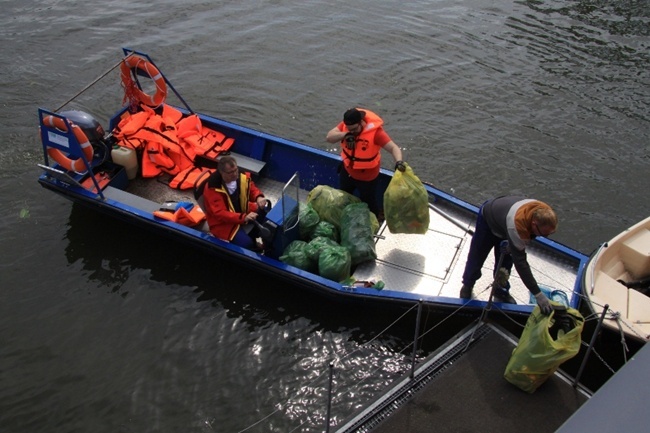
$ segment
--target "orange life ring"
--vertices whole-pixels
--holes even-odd
[[[165,101],[167,94],[167,88],[164,77],[154,65],[138,56],[132,55],[123,60],[121,67],[121,79],[127,94],[132,93],[138,101],[152,107],[157,107]],[[135,83],[132,77],[131,73],[133,69],[138,69],[148,75],[154,82],[156,86],[156,93],[153,95],[149,95],[143,92]]]
[[[48,148],[48,155],[68,171],[73,171],[79,173],[87,172],[86,167],[81,158],[73,159],[69,158],[65,153],[58,149],[54,148]],[[80,127],[75,124],[72,124],[72,130],[75,137],[79,143],[83,151],[85,157],[87,161],[91,162],[93,158],[93,148],[86,135]],[[66,123],[63,118],[49,115],[43,119],[43,123],[48,126],[53,127],[63,132],[67,132],[68,130]]]

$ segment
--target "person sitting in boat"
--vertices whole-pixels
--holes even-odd
[[[217,170],[210,175],[204,187],[203,194],[203,206],[210,231],[215,236],[219,238],[248,249],[260,249],[255,240],[261,235],[255,221],[262,224],[269,209],[270,203],[251,178],[250,173],[240,173],[235,158],[228,155],[220,158],[217,165]]]
[[[470,299],[475,282],[481,277],[481,269],[490,251],[494,248],[496,264],[500,255],[500,245],[503,240],[508,241],[507,253],[502,259],[501,267],[495,270],[495,275],[503,268],[507,271],[505,284],[496,284],[494,291],[494,300],[498,302],[517,303],[509,292],[510,286],[506,279],[510,273],[513,263],[524,284],[535,297],[543,313],[550,314],[552,308],[548,299],[540,289],[532,274],[525,250],[530,241],[537,236],[549,236],[555,232],[558,224],[557,216],[551,207],[545,203],[520,196],[502,196],[486,201],[480,208],[476,222],[476,228],[472,239],[462,280],[463,285],[460,292],[460,298]]]
[[[393,157],[395,161],[395,169],[403,172],[406,168],[402,159],[402,151],[392,140],[383,128],[383,121],[378,115],[367,109],[351,108],[344,113],[342,121],[328,132],[325,140],[330,143],[341,142],[341,154],[343,170],[339,170],[340,189],[351,194],[358,189],[360,199],[368,204],[369,209],[380,219],[382,214],[378,198],[378,177],[381,165],[381,149],[388,151]]]

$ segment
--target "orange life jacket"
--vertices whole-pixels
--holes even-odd
[[[167,104],[163,104],[162,117],[167,123],[172,124],[176,124],[183,118],[183,113],[179,110]]]
[[[119,140],[122,140],[126,138],[130,138],[142,128],[150,116],[150,113],[146,111],[142,111],[132,114],[127,111],[122,117],[120,121],[113,131],[113,136]]]
[[[357,109],[366,113],[363,119],[365,125],[362,131],[356,138],[355,144],[353,149],[349,149],[344,141],[341,142],[341,157],[345,166],[351,169],[358,170],[370,169],[378,167],[381,159],[380,150],[380,146],[375,145],[375,134],[379,127],[383,125],[383,120],[375,113],[366,109],[359,108]]]
[[[142,165],[141,163],[142,176],[146,178],[157,177],[163,172],[172,175],[176,175],[181,171],[172,158],[167,154],[163,145],[157,141],[147,141],[143,148]]]
[[[112,134],[118,139],[119,145],[142,151],[142,176],[146,178],[156,177],[163,173],[180,176],[178,180],[173,182],[175,188],[186,189],[193,187],[183,179],[186,173],[191,174],[196,156],[201,155],[214,159],[222,152],[227,150],[234,144],[234,139],[202,126],[200,118],[194,114],[184,117],[181,111],[163,103],[161,114],[157,114],[154,109],[145,105],[140,106],[141,111],[133,114],[125,113]]]
[[[192,166],[182,171],[172,178],[169,184],[170,187],[176,189],[181,190],[185,190],[189,189],[194,188],[195,185],[199,183],[200,179],[214,172],[214,169],[204,169],[197,167]]]
[[[154,216],[163,219],[176,222],[180,224],[192,227],[197,225],[205,219],[205,215],[203,211],[199,206],[195,205],[190,211],[181,206],[175,212],[161,211],[154,211]]]
[[[214,159],[221,153],[227,151],[234,144],[234,140],[217,131],[212,130],[203,126],[198,115],[191,115],[184,118],[177,123],[177,133],[181,142],[185,141],[189,148],[193,149],[196,155],[202,155]]]

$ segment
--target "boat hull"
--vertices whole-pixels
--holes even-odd
[[[582,280],[582,290],[587,308],[594,314],[604,315],[603,326],[611,332],[622,334],[631,339],[643,342],[650,340],[650,298],[640,290],[623,285],[650,277],[650,217],[630,227],[599,247],[588,261]]]
[[[272,222],[278,226],[273,253],[263,254],[241,248],[212,236],[205,226],[191,227],[157,217],[155,213],[167,201],[196,203],[191,191],[178,191],[168,187],[155,178],[128,179],[125,169],[110,159],[110,152],[96,152],[93,161],[83,161],[93,174],[67,172],[48,160],[48,148],[65,145],[83,157],[73,136],[63,136],[43,123],[43,118],[56,115],[42,108],[39,112],[43,150],[45,161],[39,181],[42,186],[73,201],[117,219],[189,244],[204,252],[235,262],[290,284],[347,302],[354,300],[410,305],[421,302],[436,309],[480,312],[490,304],[491,264],[486,263],[482,279],[477,282],[474,299],[466,300],[458,298],[464,266],[478,210],[476,206],[425,183],[429,199],[430,227],[425,235],[392,234],[384,223],[375,236],[377,260],[362,263],[355,267],[350,281],[338,282],[287,264],[280,260],[283,248],[297,238],[294,230],[287,226],[284,208],[289,200],[286,191],[294,179],[299,178],[294,204],[306,202],[311,191],[318,186],[337,187],[340,162],[338,154],[259,131],[205,114],[197,114],[203,127],[233,139],[234,143],[230,151],[238,160],[240,167],[252,173],[256,183],[274,204],[274,209],[283,209]],[[579,276],[587,258],[579,252],[548,239],[539,239],[530,244],[528,257],[540,285],[565,291],[574,307],[579,299]],[[527,316],[534,308],[529,299],[529,292],[517,276],[513,275],[510,281],[517,304],[496,304],[499,310]],[[128,107],[118,107],[106,130],[113,131],[127,113]],[[382,168],[379,177],[379,189],[386,189],[394,173]],[[195,114],[188,106],[174,106],[184,117]]]

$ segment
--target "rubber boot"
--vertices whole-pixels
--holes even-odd
[[[507,303],[512,304],[516,304],[516,300],[509,294],[509,289],[502,287],[494,287],[493,290],[493,300],[496,302]]]
[[[473,288],[472,287],[467,285],[463,285],[460,291],[459,297],[463,299],[471,299],[472,297],[472,292]]]

